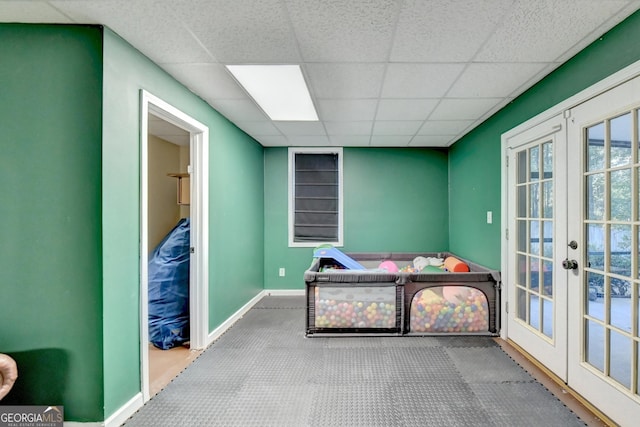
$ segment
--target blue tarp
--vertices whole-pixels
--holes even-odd
[[[150,257],[148,265],[149,327],[149,340],[155,346],[162,349],[169,349],[189,341],[189,272],[190,250],[190,223],[189,218],[183,218],[153,251]]]

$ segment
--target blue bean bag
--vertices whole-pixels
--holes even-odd
[[[149,332],[149,341],[156,347],[163,349],[169,349],[189,341],[189,272],[190,250],[190,223],[189,218],[183,218],[152,252],[148,264]]]

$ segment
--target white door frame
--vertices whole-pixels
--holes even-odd
[[[584,320],[588,314],[585,308],[587,304],[583,287],[585,271],[579,268],[572,278],[574,283],[570,285],[571,301],[580,302],[569,307],[569,319],[580,319],[569,326],[572,335],[580,335],[580,341],[570,342],[569,355],[570,359],[569,370],[570,381],[569,385],[577,390],[587,399],[598,403],[598,407],[607,414],[611,414],[610,418],[621,425],[637,425],[640,414],[640,400],[631,382],[631,397],[627,386],[621,386],[603,378],[603,373],[587,361],[583,342],[587,341]],[[573,150],[581,153],[580,160],[569,166],[569,174],[578,181],[581,188],[587,187],[583,176],[589,170],[585,165],[586,161],[582,151],[586,149],[583,143],[586,137],[584,131],[588,127],[614,118],[621,113],[625,113],[637,110],[640,91],[640,76],[600,95],[591,101],[571,110],[570,124],[568,128],[570,139],[574,144]],[[580,216],[580,220],[570,224],[569,230],[570,236],[574,236],[583,249],[577,252],[578,262],[585,266],[587,262],[584,246],[586,242],[585,224],[587,221],[585,203],[583,197],[576,197],[572,204],[574,213],[573,218]],[[611,354],[605,349],[615,347],[603,337],[603,353]],[[615,223],[615,220],[604,215],[604,223]],[[615,323],[603,315],[603,323],[611,325]],[[637,296],[634,292],[629,305],[635,305]],[[607,169],[609,165],[595,169],[599,172]],[[638,248],[635,236],[631,247]],[[635,209],[630,224],[635,222]],[[605,253],[611,250],[609,246],[604,246]],[[634,356],[630,355],[630,361],[634,362]],[[635,324],[637,320],[633,319],[631,323]],[[605,372],[606,376],[614,377]],[[602,366],[606,366],[603,359]]]
[[[191,227],[190,239],[193,252],[190,259],[190,283],[189,287],[190,303],[190,349],[202,349],[206,347],[208,334],[208,241],[209,193],[208,189],[209,175],[209,131],[208,127],[169,104],[146,91],[141,90],[141,161],[140,240],[140,301],[141,385],[144,403],[150,399],[149,381],[148,342],[148,231],[148,113],[156,116],[190,133],[191,189],[191,203],[190,207]]]
[[[518,273],[512,269],[503,270],[503,282],[508,285],[507,295],[502,297],[505,305],[509,304],[504,323],[511,330],[504,330],[505,336],[517,343],[534,357],[544,364],[561,379],[566,380],[566,366],[567,336],[566,313],[561,312],[567,304],[567,272],[561,268],[562,261],[566,256],[566,231],[564,224],[566,220],[566,172],[563,164],[566,160],[566,131],[562,114],[557,115],[534,127],[508,138],[509,144],[507,153],[511,159],[509,163],[510,175],[507,197],[510,202],[504,217],[511,235],[507,241],[506,251],[515,255],[507,265],[512,268],[515,264],[516,242],[519,238],[516,226],[516,208],[517,200],[515,183],[518,166],[516,154],[522,150],[527,150],[532,144],[536,146],[543,143],[551,143],[553,148],[553,217],[546,217],[540,212],[537,220],[543,219],[552,224],[553,234],[553,251],[551,256],[544,253],[540,242],[540,259],[552,257],[552,272],[553,294],[546,294],[546,298],[552,298],[552,332],[550,337],[546,326],[544,335],[516,321],[518,302],[512,286]],[[540,310],[538,319],[541,327],[547,314]],[[521,216],[530,217],[528,212]],[[539,275],[544,272],[540,268]]]
[[[509,277],[509,250],[508,229],[510,221],[508,217],[508,172],[507,165],[508,145],[510,138],[535,127],[556,115],[562,114],[567,121],[572,119],[570,110],[628,81],[640,76],[640,61],[637,61],[560,103],[519,125],[502,135],[502,142],[501,153],[502,157],[501,174],[502,181],[501,198],[502,227],[501,250],[501,260],[502,278]],[[568,365],[568,376],[569,386],[573,388],[575,383],[577,387],[576,392],[584,394],[594,406],[604,408],[609,411],[616,407],[617,403],[612,401],[608,395],[585,393],[585,390],[581,389],[580,378],[576,381],[576,375],[571,373],[572,367]],[[503,282],[501,301],[501,311],[503,319],[508,319],[506,303],[511,285]],[[504,340],[509,336],[507,332],[508,325],[505,321],[502,325],[500,335]],[[577,337],[569,337],[568,350],[569,359],[567,363],[573,363],[569,357],[577,351],[571,348],[571,340]],[[626,416],[633,420],[637,420],[637,410],[640,406],[633,406],[634,414],[628,412]],[[612,412],[609,416],[615,415]],[[576,203],[575,200],[569,202]]]
[[[501,137],[501,254],[501,277],[508,277],[509,268],[508,255],[509,246],[507,230],[509,225],[508,212],[508,171],[507,164],[509,140],[514,136],[532,128],[550,119],[557,114],[569,115],[565,112],[590,99],[640,75],[640,61],[637,61],[565,100],[521,124],[506,132]],[[501,319],[507,319],[508,283],[503,283],[501,291]],[[507,339],[507,323],[502,322],[500,334],[501,338]]]

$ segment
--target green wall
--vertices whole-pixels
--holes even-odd
[[[344,225],[344,251],[369,252],[443,251],[448,249],[448,185],[447,154],[441,150],[424,149],[344,148],[343,155]],[[288,148],[265,148],[265,289],[304,289],[303,274],[311,262],[314,248],[288,248]],[[278,270],[282,266],[286,271],[286,277],[278,277]]]
[[[99,27],[4,24],[0,27],[0,148],[0,184],[3,201],[0,208],[0,351],[12,355],[19,364],[19,381],[1,404],[64,404],[67,419],[86,421],[103,419],[101,221],[101,150],[102,36]]]
[[[263,270],[263,148],[110,30],[105,29],[104,62],[103,178],[104,327],[105,412],[106,418],[140,391],[139,348],[139,309],[140,131],[140,90],[144,89],[209,127],[210,135],[210,211],[209,262],[210,330],[215,328],[262,290]]]
[[[287,247],[287,149],[261,147],[110,30],[85,26],[0,24],[1,144],[0,172],[4,201],[0,207],[0,292],[3,304],[0,314],[0,351],[16,356],[22,372],[15,389],[1,404],[63,404],[68,421],[103,421],[140,392],[139,341],[140,89],[145,89],[210,127],[210,330],[214,329],[262,289],[304,289],[301,275],[311,262],[312,249]],[[425,149],[344,148],[345,251],[417,251],[448,250],[496,269],[500,262],[500,136],[504,132],[640,58],[640,13],[635,14],[568,62],[445,152]],[[494,224],[486,225],[486,210],[494,211]],[[287,276],[278,278],[279,267],[286,267]]]
[[[501,135],[507,131],[632,63],[640,59],[640,11],[636,13],[589,46],[454,145],[449,151],[450,195],[450,250],[457,254],[493,268],[500,268],[500,205],[501,201],[500,186]],[[486,210],[494,211],[493,224],[486,224]]]

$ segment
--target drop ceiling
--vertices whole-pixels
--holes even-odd
[[[110,28],[264,146],[327,146],[448,147],[501,108],[640,7],[640,0],[179,0],[68,0],[48,1],[0,0],[0,22],[101,24]],[[224,67],[235,64],[300,64],[320,118],[318,122],[279,122],[269,120]]]

